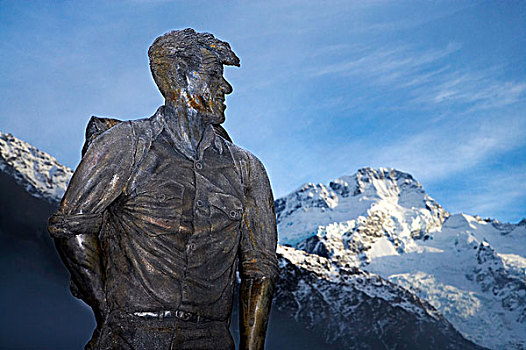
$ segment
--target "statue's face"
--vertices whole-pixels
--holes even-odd
[[[219,61],[216,56],[204,50],[204,58],[198,70],[187,73],[187,84],[186,95],[189,107],[196,109],[201,114],[210,118],[211,122],[215,124],[222,123],[225,119],[224,112],[226,108],[225,101],[225,95],[232,93],[232,87],[223,76],[223,66]]]

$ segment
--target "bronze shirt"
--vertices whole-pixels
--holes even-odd
[[[161,107],[154,116],[148,119],[119,124],[97,137],[89,147],[74,175],[50,229],[55,236],[68,237],[83,233],[98,233],[102,251],[102,259],[107,303],[110,309],[131,312],[173,310],[189,311],[210,319],[225,320],[230,317],[236,269],[239,261],[242,278],[261,277],[276,278],[277,264],[275,253],[277,237],[273,201],[269,182],[261,162],[251,154],[216,135],[211,125],[207,130],[200,145],[197,160],[185,155],[170,136]]]

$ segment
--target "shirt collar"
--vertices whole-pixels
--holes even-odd
[[[202,139],[199,146],[199,157],[202,158],[203,153],[208,147],[213,146],[219,154],[222,154],[223,150],[223,148],[218,136],[217,135],[214,128],[212,124],[208,124],[206,128]]]
[[[199,145],[198,151],[198,155],[199,159],[201,159],[205,150],[211,146],[220,154],[224,153],[223,152],[223,146],[220,139],[216,133],[214,128],[212,124],[208,124],[205,129],[202,139]],[[186,152],[181,140],[173,136],[172,133],[179,131],[172,125],[168,125],[168,123],[164,117],[164,111],[165,109],[163,105],[157,110],[156,115],[161,121],[164,129],[169,133],[172,140],[176,149],[186,155],[188,158],[193,159],[194,157]]]

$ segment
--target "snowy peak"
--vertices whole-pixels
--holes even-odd
[[[67,187],[67,185],[72,175],[72,170],[60,164],[55,158],[25,142],[18,139],[9,133],[0,133],[0,171],[10,176],[29,193],[38,198],[42,198],[50,202],[56,202],[60,201]]]
[[[350,193],[349,183],[353,184],[352,195],[355,196],[362,194],[373,196],[384,199],[396,198],[403,194],[409,189],[414,190],[422,195],[425,194],[420,184],[409,174],[390,168],[383,168],[375,169],[367,167],[360,169],[352,176],[344,176],[330,183],[330,187],[337,192],[343,197],[347,197]]]
[[[391,168],[362,168],[355,174],[351,176],[344,176],[332,181],[328,185],[307,183],[287,196],[276,200],[276,212],[281,244],[295,245],[302,241],[318,234],[318,228],[337,222],[343,222],[352,219],[359,219],[371,223],[375,222],[380,225],[400,226],[398,230],[405,230],[402,226],[406,224],[419,227],[416,234],[423,236],[435,228],[440,226],[448,214],[438,203],[428,196],[420,184],[409,174]],[[412,231],[411,226],[406,229]]]
[[[305,207],[309,207],[327,209],[336,207],[338,204],[338,195],[333,191],[329,188],[322,184],[307,183],[302,186],[294,193],[296,202],[297,204],[301,203]],[[289,208],[289,211],[292,211],[298,208]],[[279,203],[285,203],[283,200]]]
[[[467,339],[494,349],[526,349],[524,326],[526,322],[526,219],[515,225],[463,214],[451,215],[429,196],[411,175],[392,169],[362,168],[354,175],[340,177],[327,185],[308,183],[275,202],[280,242],[296,248],[280,246],[278,252],[282,274],[277,291],[277,306],[324,335],[327,341],[362,348],[384,347],[388,344],[406,344],[414,339],[416,349],[421,344],[429,344],[431,348],[470,348],[449,323],[456,327]],[[73,171],[57,163],[56,159],[9,134],[0,133],[0,172],[12,178],[34,196],[55,203],[61,200]],[[379,339],[381,343],[370,345],[367,341]],[[400,339],[392,339],[390,335],[399,335]]]
[[[396,203],[401,199],[404,203],[419,205],[429,199],[422,187],[410,174],[404,173],[394,169],[386,168],[373,169],[368,167],[359,169],[357,173],[351,176],[344,176],[330,182],[328,186],[321,184],[306,183],[285,198],[281,198],[276,201],[277,212],[278,218],[292,214],[296,209],[309,207],[314,208],[331,209],[337,207],[341,199],[359,196],[363,199],[368,200],[389,200]],[[410,197],[414,199],[412,203]]]

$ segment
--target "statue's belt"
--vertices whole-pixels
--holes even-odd
[[[138,317],[142,319],[153,319],[157,320],[172,319],[178,319],[184,321],[196,323],[213,322],[214,320],[209,319],[195,313],[184,311],[178,310],[173,311],[154,311],[134,312],[130,314],[133,316]]]

